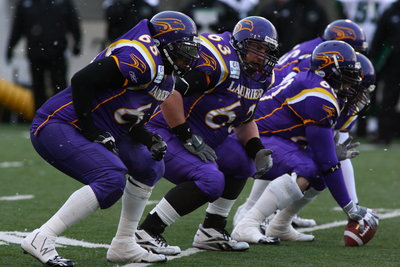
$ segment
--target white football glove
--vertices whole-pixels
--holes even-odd
[[[347,159],[351,159],[359,155],[360,152],[354,148],[359,147],[360,143],[359,142],[351,143],[353,139],[350,135],[341,145],[339,142],[339,133],[336,133],[334,137],[336,154],[338,158],[339,162]]]
[[[344,211],[347,215],[349,219],[353,220],[358,222],[360,226],[360,233],[364,233],[364,221],[368,223],[369,226],[373,229],[378,226],[379,221],[378,220],[379,218],[375,211],[365,207],[362,207],[356,204],[352,201],[343,208]]]

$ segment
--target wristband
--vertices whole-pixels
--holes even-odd
[[[185,142],[192,137],[192,133],[188,123],[186,122],[184,123],[179,125],[171,129],[172,131],[177,137],[180,141],[184,143]]]
[[[327,170],[323,171],[322,172],[323,175],[327,175],[332,173],[339,169],[341,166],[340,162],[336,164],[331,167]]]
[[[249,157],[253,159],[255,159],[255,157],[258,151],[265,148],[261,141],[261,139],[257,137],[253,137],[255,138],[252,138],[247,142],[245,146],[245,150]]]

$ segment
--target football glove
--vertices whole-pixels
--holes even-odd
[[[346,205],[343,209],[344,211],[347,215],[349,219],[353,220],[358,222],[360,226],[360,233],[364,233],[364,225],[365,225],[364,221],[368,223],[369,226],[373,229],[377,226],[379,222],[378,221],[379,218],[375,211],[365,207],[362,207],[356,204],[352,201],[350,203]]]
[[[273,164],[272,154],[272,150],[266,149],[261,149],[256,153],[255,160],[256,172],[253,176],[254,179],[258,179],[260,178],[267,172],[272,168]]]
[[[205,162],[210,161],[214,162],[217,160],[217,156],[215,152],[211,147],[206,144],[200,136],[194,134],[190,137],[192,138],[187,139],[185,143],[183,144],[185,148],[186,149],[191,153],[195,155]]]
[[[155,133],[152,137],[152,143],[148,148],[152,155],[152,159],[156,161],[161,161],[166,153],[167,151],[167,144],[160,135],[156,134]]]
[[[104,146],[109,150],[115,154],[118,155],[118,149],[117,149],[114,137],[108,132],[100,130],[97,136],[92,140],[91,141],[102,144]]]
[[[336,154],[338,158],[339,162],[347,159],[351,159],[355,157],[360,154],[360,152],[354,148],[359,147],[360,143],[359,142],[351,143],[353,139],[350,135],[341,145],[339,142],[339,133],[337,133],[334,138],[335,140],[335,146]]]

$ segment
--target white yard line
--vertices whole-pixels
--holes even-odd
[[[34,197],[34,195],[15,195],[13,196],[2,196],[0,197],[0,201],[15,201],[20,200],[33,199]]]
[[[0,162],[0,168],[4,168],[17,167],[21,167],[23,166],[23,162],[17,161],[15,162]]]

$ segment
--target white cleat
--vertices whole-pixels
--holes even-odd
[[[241,221],[239,220],[243,219],[246,214],[248,210],[245,209],[245,203],[241,205],[240,205],[237,210],[233,218],[233,227],[237,227],[235,226]]]
[[[168,260],[165,255],[154,254],[148,251],[140,246],[135,242],[133,238],[119,239],[113,238],[111,245],[107,252],[107,260],[111,262],[118,262],[141,263],[151,263],[164,262]]]
[[[292,220],[292,225],[295,227],[300,228],[304,228],[313,227],[317,225],[315,220],[313,219],[306,219],[301,217],[297,215],[295,215]]]
[[[294,229],[292,225],[281,225],[271,222],[268,226],[265,232],[266,235],[276,237],[284,241],[308,242],[310,242],[314,240],[315,239],[314,235],[306,234],[301,233]]]
[[[192,245],[198,248],[207,250],[224,251],[243,251],[249,249],[249,244],[245,242],[239,242],[231,238],[230,234],[224,229],[205,228],[200,224],[198,229],[195,235],[194,240]]]
[[[255,244],[278,245],[280,242],[279,238],[272,237],[263,235],[260,231],[260,225],[256,222],[251,222],[248,220],[242,220],[234,229],[232,233],[232,238],[238,241],[240,241]]]
[[[68,259],[63,258],[59,256],[55,248],[55,244],[56,236],[49,236],[43,235],[39,229],[36,229],[25,238],[21,244],[21,247],[25,254],[29,254],[38,260],[46,266],[62,266],[71,267],[75,265],[75,263]]]
[[[181,249],[177,246],[172,246],[168,245],[165,239],[160,235],[155,237],[151,235],[144,230],[140,229],[138,229],[135,234],[135,238],[137,243],[143,248],[157,254],[172,255],[176,255],[180,253]]]

